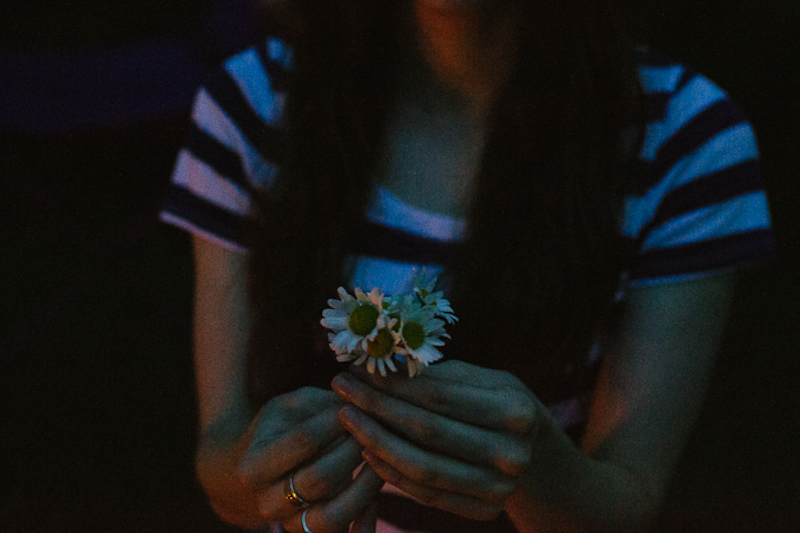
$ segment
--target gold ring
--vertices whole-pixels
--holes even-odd
[[[301,508],[308,507],[312,502],[304,499],[297,493],[294,487],[293,480],[293,476],[289,476],[284,483],[284,489],[285,497],[290,503],[296,507]]]

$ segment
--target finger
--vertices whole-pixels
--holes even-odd
[[[375,533],[377,525],[377,504],[373,502],[367,506],[367,507],[358,518],[350,524],[348,533]]]
[[[292,483],[296,493],[304,500],[310,502],[331,498],[346,488],[353,481],[353,472],[363,460],[361,456],[361,447],[353,437],[349,436],[340,442],[338,446],[315,461],[291,474],[292,478]],[[259,510],[265,516],[274,517],[275,520],[282,520],[298,512],[296,507],[285,498],[285,477],[271,484],[259,497]]]
[[[268,429],[274,433],[264,433],[261,437],[268,439],[274,434],[280,434],[285,429],[310,418],[322,411],[334,405],[341,404],[341,399],[330,391],[313,387],[303,387],[289,393],[278,396],[269,401],[261,410],[259,414],[259,427]]]
[[[527,466],[530,459],[530,447],[525,439],[515,438],[509,435],[463,423],[418,407],[401,399],[386,395],[354,378],[344,375],[335,377],[334,383],[337,390],[347,389],[347,400],[397,434],[426,449],[440,452],[473,463],[492,467],[513,476],[520,475]]]
[[[513,386],[518,382],[517,378],[508,372],[479,366],[457,360],[449,360],[429,365],[420,377],[425,376],[430,379],[446,380],[458,382],[478,387],[494,389]],[[350,370],[368,374],[363,367],[356,365],[351,365]],[[406,378],[401,373],[396,376]]]
[[[276,480],[285,476],[289,471],[318,454],[344,433],[337,419],[338,407],[328,407],[327,409],[298,424],[280,436],[259,440],[259,428],[257,428],[253,443],[243,455],[239,465],[239,474],[244,481],[256,489],[270,485]],[[269,434],[271,430],[267,429],[263,432]]]
[[[453,419],[489,429],[510,432],[521,435],[527,435],[533,429],[536,417],[537,402],[529,391],[519,383],[512,386],[511,382],[505,382],[501,385],[499,379],[493,378],[499,371],[479,369],[489,377],[485,385],[477,385],[472,381],[458,381],[453,379],[440,377],[427,372],[413,379],[407,379],[403,376],[390,376],[377,378],[359,367],[353,367],[349,373],[338,374],[332,383],[333,390],[347,400],[345,385],[340,379],[352,375],[376,389],[425,409]],[[443,366],[448,363],[433,366]]]
[[[504,507],[502,502],[489,502],[469,496],[457,493],[444,491],[425,486],[414,482],[387,463],[368,451],[364,451],[363,456],[369,465],[383,480],[413,496],[425,504],[468,518],[476,520],[490,520],[496,518],[502,511]]]
[[[306,514],[306,524],[309,530],[315,533],[340,533],[347,531],[349,524],[359,517],[374,500],[385,482],[366,464],[350,485],[332,500],[309,507]],[[303,532],[301,513],[286,521],[284,525],[289,532]]]
[[[340,412],[340,420],[365,449],[377,456],[415,483],[432,488],[464,494],[488,501],[503,501],[516,487],[516,479],[485,467],[465,463],[452,458],[424,450],[394,435],[354,407],[346,406]]]

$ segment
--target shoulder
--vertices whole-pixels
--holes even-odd
[[[277,127],[280,123],[285,97],[288,73],[292,63],[292,52],[289,46],[277,38],[270,38],[259,45],[248,48],[228,58],[216,69],[212,72],[198,92],[198,101],[206,94],[235,121],[247,121],[253,113],[260,121]]]
[[[774,247],[768,203],[763,187],[754,132],[746,117],[726,92],[709,79],[684,64],[660,57],[642,48],[639,60],[639,73],[649,115],[632,183],[626,199],[622,231],[635,255],[630,266],[630,278],[636,285],[708,275],[760,262],[772,256]]]
[[[291,49],[280,40],[270,38],[227,59],[212,73],[197,91],[187,134],[175,166],[170,187],[162,207],[161,219],[237,251],[246,250],[255,194],[271,186],[282,158],[283,148],[282,116],[285,103],[286,81],[292,60]]]
[[[212,72],[198,90],[194,102],[190,126],[185,145],[186,151],[213,170],[246,188],[269,186],[276,166],[281,160],[283,141],[283,117],[285,105],[287,76],[292,60],[291,50],[281,40],[270,38],[262,43],[242,51],[228,58]]]
[[[641,158],[647,162],[658,162],[657,171],[665,172],[673,165],[719,136],[726,137],[725,146],[729,149],[733,147],[747,152],[748,158],[757,156],[754,132],[743,112],[725,91],[712,81],[685,64],[662,56],[646,48],[638,48],[639,76],[644,95],[647,114],[647,124]]]

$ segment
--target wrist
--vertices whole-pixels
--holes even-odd
[[[199,439],[195,457],[195,471],[198,482],[206,495],[211,509],[224,521],[245,528],[255,528],[264,525],[265,519],[259,514],[256,493],[240,477],[238,472],[239,462],[250,443],[252,435],[249,425],[240,423],[219,424],[202,433]]]
[[[520,476],[518,490],[506,501],[505,510],[520,532],[546,532],[639,531],[644,529],[656,506],[641,477],[625,467],[610,460],[598,460],[584,454],[549,415],[533,438],[531,466]]]

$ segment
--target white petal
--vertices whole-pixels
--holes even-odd
[[[381,376],[386,377],[387,374],[385,362],[384,363],[385,358],[381,358],[377,360],[377,364],[378,370],[381,375]]]
[[[445,327],[445,321],[438,319],[433,319],[424,324],[424,329],[426,334],[441,328]]]
[[[432,346],[426,343],[423,346],[416,350],[412,350],[411,352],[414,358],[421,362],[425,364],[441,359],[444,356],[441,352]]]
[[[336,317],[328,317],[321,319],[320,324],[324,327],[328,328],[337,332],[349,328],[349,316],[338,316]]]
[[[351,361],[356,358],[354,354],[345,353],[347,354],[341,354],[336,356],[337,361],[342,362],[347,362]]]
[[[417,367],[416,362],[413,358],[407,358],[406,361],[408,371],[410,379],[411,378],[413,378],[417,371]]]
[[[331,343],[331,348],[338,354],[352,352],[358,342],[361,338],[348,329],[346,329],[336,334],[336,335]]]
[[[388,366],[392,371],[393,372],[397,372],[397,369],[392,358],[393,357],[386,357],[385,360],[386,366]]]
[[[360,288],[356,288],[354,292],[355,292],[356,299],[360,301],[365,303],[369,302],[369,298]]]
[[[366,362],[368,373],[373,374],[375,370],[375,360],[373,357],[369,357]]]
[[[382,305],[383,295],[381,291],[378,287],[374,287],[370,292],[368,296],[371,303],[375,305],[380,309],[382,309]]]
[[[367,361],[369,357],[369,355],[365,353],[366,354],[363,354],[356,360],[354,364],[356,365],[360,365]]]
[[[353,297],[348,293],[344,287],[340,286],[339,288],[338,286],[337,292],[340,298],[343,302],[347,302],[348,301],[353,300]]]
[[[347,349],[351,352],[355,350],[362,338],[354,333],[348,329],[350,333],[348,340]]]
[[[443,295],[443,291],[437,291],[439,292],[432,293],[428,295],[429,296],[425,298],[426,303],[430,304],[431,303],[436,304],[437,308],[438,307],[438,303],[442,300]]]

